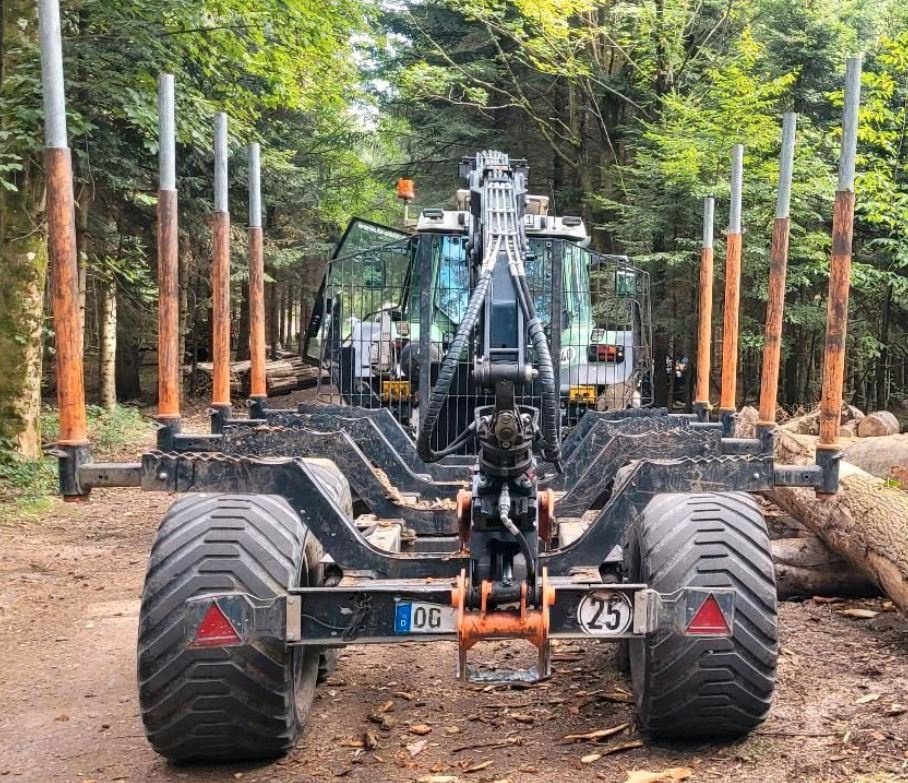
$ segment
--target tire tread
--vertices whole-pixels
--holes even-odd
[[[632,533],[639,556],[640,579],[663,594],[684,587],[733,587],[736,591],[733,637],[724,639],[687,637],[663,631],[631,645],[636,700],[643,730],[664,739],[700,738],[743,735],[761,723],[768,714],[775,685],[778,648],[776,592],[771,552],[764,519],[754,500],[745,493],[656,495],[637,522]]]
[[[138,647],[138,674],[141,711],[149,741],[157,752],[174,761],[222,761],[279,756],[292,747],[298,731],[289,648],[276,639],[257,639],[245,645],[228,648],[187,648],[181,610],[187,599],[215,592],[235,590],[266,599],[279,595],[295,584],[315,545],[297,514],[280,497],[241,495],[195,495],[178,499],[162,521],[151,555],[141,608]]]

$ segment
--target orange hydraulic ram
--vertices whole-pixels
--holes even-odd
[[[39,0],[39,12],[43,97],[45,116],[45,151],[48,245],[52,274],[52,293],[56,354],[56,380],[59,411],[59,444],[62,448],[86,446],[88,442],[84,386],[82,344],[78,297],[78,278],[71,154],[68,146],[65,103],[59,6],[57,0]]]
[[[260,182],[260,144],[253,143],[248,145],[248,176],[249,206],[248,247],[249,282],[249,309],[250,331],[249,337],[250,361],[250,398],[253,403],[261,405],[267,397],[266,374],[265,368],[266,360],[265,310],[264,295],[264,272],[262,210]]]
[[[158,304],[158,393],[157,420],[177,430],[180,414],[179,296],[178,249],[178,198],[176,188],[174,78],[171,74],[161,74],[159,81],[159,184],[157,216],[159,306]]]
[[[725,293],[724,305],[721,385],[719,414],[727,416],[733,414],[736,409],[736,397],[741,269],[741,254],[742,246],[741,223],[742,187],[743,177],[743,145],[737,143],[732,150],[731,184],[729,223],[726,239]]]
[[[231,401],[230,388],[230,223],[228,201],[228,185],[227,114],[217,113],[214,122],[214,204],[213,227],[213,253],[211,275],[212,297],[212,360],[213,364],[212,409],[224,418],[229,418]]]
[[[703,232],[700,265],[698,299],[699,305],[695,400],[694,405],[700,410],[706,411],[710,410],[710,391],[713,285],[713,248],[714,198],[711,196],[703,199]]]
[[[827,324],[824,359],[822,395],[820,410],[820,424],[817,460],[821,460],[821,452],[837,451],[843,391],[851,261],[855,196],[854,189],[857,134],[861,73],[861,57],[847,59],[844,98],[843,125],[838,183],[834,207],[827,314]]]
[[[784,114],[778,192],[770,255],[770,273],[764,338],[758,428],[771,428],[775,425],[781,349],[781,341],[786,283],[790,222],[790,201],[795,140],[796,114],[790,112]]]

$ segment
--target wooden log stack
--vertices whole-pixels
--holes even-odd
[[[886,480],[875,477],[844,460],[840,466],[840,489],[835,497],[818,497],[812,489],[793,487],[777,487],[766,493],[778,506],[819,537],[830,550],[885,592],[902,612],[908,613],[908,495]],[[812,462],[814,447],[811,440],[779,428],[776,432],[776,455],[783,464],[808,464]],[[738,436],[753,437],[758,412],[746,407],[738,418]]]
[[[318,376],[318,370],[298,357],[294,356],[266,362],[266,389],[269,397],[285,395],[302,388],[307,388],[315,384]],[[231,362],[230,369],[231,396],[235,400],[243,399],[250,394],[250,373],[251,365],[249,361]],[[196,367],[197,372],[196,393],[202,396],[210,393],[212,378],[212,363],[199,363]],[[185,367],[184,372],[191,373],[191,367]]]

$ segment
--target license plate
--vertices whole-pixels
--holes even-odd
[[[398,603],[395,610],[395,634],[421,634],[452,633],[456,631],[456,611],[453,607],[431,603],[406,601]]]
[[[577,614],[578,622],[584,632],[593,636],[614,636],[626,633],[631,626],[633,618],[633,608],[629,597],[625,593],[616,591],[598,590],[586,594],[579,603]]]

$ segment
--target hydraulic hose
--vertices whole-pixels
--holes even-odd
[[[426,462],[435,462],[445,456],[445,451],[437,452],[432,449],[431,439],[444,403],[450,391],[457,369],[460,356],[470,337],[486,298],[494,266],[494,262],[484,264],[455,337],[441,363],[437,380],[430,394],[425,413],[421,418],[416,444],[418,455]],[[497,243],[492,255],[497,253]]]
[[[516,525],[510,518],[511,501],[507,482],[504,482],[501,487],[498,504],[499,518],[502,524],[515,538],[525,559],[527,570],[528,580],[532,585],[535,581],[535,561],[528,542],[523,532],[518,529]]]
[[[559,428],[559,419],[560,409],[559,392],[553,362],[547,337],[536,313],[526,276],[521,269],[515,273],[515,266],[510,265],[518,289],[520,303],[526,317],[529,336],[537,356],[539,377],[542,388],[542,424],[543,454],[547,461],[552,462],[558,473],[562,473]]]

